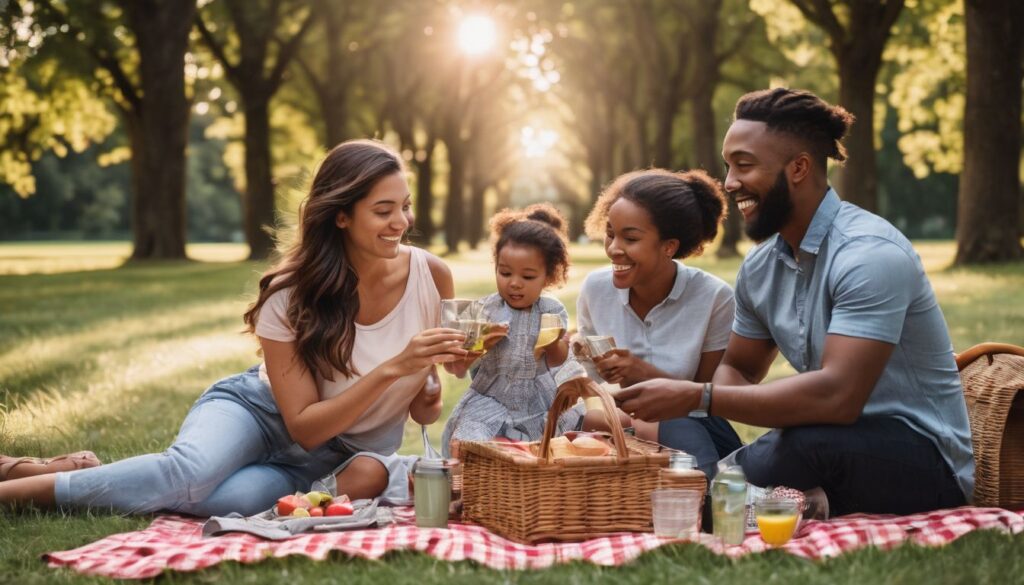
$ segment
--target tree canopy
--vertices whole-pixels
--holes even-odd
[[[845,107],[858,117],[848,141],[850,161],[832,174],[842,197],[886,216],[912,236],[949,236],[956,225],[964,263],[1017,258],[1021,233],[1020,124],[1021,15],[1011,0],[481,0],[137,0],[12,0],[0,6],[0,209],[0,238],[69,234],[112,237],[131,232],[137,258],[182,257],[186,238],[246,239],[254,259],[270,254],[275,232],[295,209],[317,158],[342,139],[380,137],[397,147],[413,171],[417,241],[442,241],[450,252],[485,240],[487,218],[497,209],[546,199],[564,208],[574,237],[600,189],[621,172],[643,167],[702,168],[723,179],[719,150],[736,98],[748,91],[778,85],[805,88]],[[996,111],[1000,127],[1014,126],[998,153],[971,164],[971,142],[978,145]],[[992,70],[1009,83],[998,104],[971,91],[972,71]],[[734,254],[740,233],[735,212],[718,253]],[[997,243],[967,245],[993,224],[1003,236]],[[997,187],[957,178],[988,176],[1010,167]],[[1003,54],[1006,70],[984,61],[989,54]],[[998,189],[999,198],[985,204],[989,190]]]

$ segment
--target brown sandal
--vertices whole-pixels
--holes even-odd
[[[92,451],[81,451],[46,459],[31,457],[9,457],[0,455],[0,481],[4,481],[10,478],[11,471],[19,465],[26,464],[45,466],[44,470],[24,475],[22,477],[91,468],[103,464]]]

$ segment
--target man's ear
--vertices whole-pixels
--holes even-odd
[[[812,172],[813,165],[813,161],[809,153],[802,151],[795,155],[793,159],[787,164],[787,172],[790,182],[794,184],[798,184],[808,178]]]
[[[336,216],[336,226],[342,229],[347,228],[350,221],[348,217],[344,211],[339,211]]]

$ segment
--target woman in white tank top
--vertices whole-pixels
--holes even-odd
[[[309,488],[311,482],[341,466],[337,489],[355,499],[378,496],[388,486],[387,457],[399,447],[406,417],[424,424],[437,420],[441,410],[440,387],[430,379],[434,365],[464,358],[463,333],[438,327],[440,298],[452,298],[454,287],[449,269],[430,253],[399,244],[412,222],[409,191],[400,157],[379,141],[349,141],[334,148],[321,163],[301,209],[298,239],[260,281],[260,296],[245,315],[245,322],[259,339],[265,363],[214,384],[191,408],[173,445],[161,454],[144,455],[93,468],[53,474],[43,465],[8,466],[8,481],[0,481],[0,504],[13,502],[112,509],[122,512],[143,513],[166,510],[198,515],[253,514],[268,508],[281,496]]]

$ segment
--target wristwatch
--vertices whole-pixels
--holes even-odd
[[[688,416],[694,418],[704,418],[708,416],[711,404],[713,385],[710,381],[703,384],[700,403],[697,408],[691,411]]]

